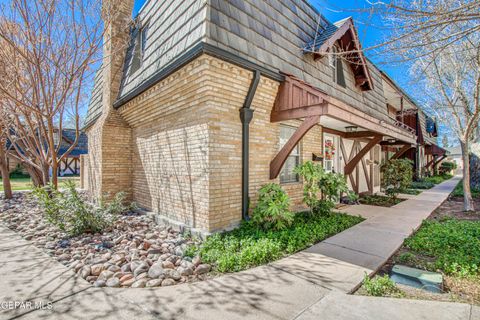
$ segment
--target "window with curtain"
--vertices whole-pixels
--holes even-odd
[[[299,176],[294,173],[294,168],[300,164],[300,147],[298,143],[288,157],[281,170],[280,175],[280,183],[284,183],[297,182],[299,181]],[[296,130],[296,128],[288,126],[282,125],[280,127],[280,150],[284,146],[294,133]]]

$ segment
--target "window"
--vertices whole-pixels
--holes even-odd
[[[329,65],[331,69],[332,73],[332,78],[334,82],[341,86],[345,88],[346,84],[343,69],[343,63],[342,58],[338,55],[339,51],[337,47],[333,46],[331,50],[331,54],[329,56]]]
[[[139,29],[135,28],[132,32],[132,47],[131,69],[131,73],[135,73],[141,67],[144,57],[146,47],[147,43],[148,31],[148,23]]]
[[[329,65],[331,68],[332,74],[332,78],[334,82],[337,82],[337,58],[336,53],[337,55],[337,51],[336,47],[332,47],[331,52],[331,53],[329,56]]]
[[[288,157],[280,173],[280,183],[298,182],[300,177],[296,174],[294,172],[295,167],[299,165],[300,161],[300,148],[298,143]],[[293,127],[280,125],[280,150],[284,146],[294,133],[297,129]]]
[[[142,27],[140,32],[141,40],[141,54],[142,60],[143,60],[147,43],[148,31],[148,24],[143,27]]]

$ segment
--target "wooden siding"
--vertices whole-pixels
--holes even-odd
[[[216,0],[209,0],[210,11],[207,29],[207,42],[241,56],[263,66],[291,74],[324,91],[329,95],[338,98],[364,112],[386,121],[390,121],[382,89],[381,75],[378,69],[369,63],[369,67],[373,80],[375,90],[363,92],[355,87],[353,74],[348,66],[344,66],[347,88],[340,87],[332,80],[331,71],[326,58],[315,61],[312,55],[305,55],[302,49],[315,36],[318,20],[324,18],[304,0],[267,1],[259,0],[232,1]]]
[[[142,26],[148,24],[148,34],[146,42],[145,55],[141,66],[135,73],[131,72],[130,66],[132,60],[131,47],[126,57],[123,80],[119,95],[120,99],[153,76],[157,72],[174,60],[177,56],[190,48],[201,40],[205,33],[205,23],[207,11],[206,0],[192,0],[180,1],[170,0],[168,1],[149,1],[141,11],[137,18]]]

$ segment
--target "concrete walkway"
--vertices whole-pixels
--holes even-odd
[[[401,245],[403,240],[443,201],[458,182],[458,178],[446,182],[392,208],[361,206],[348,207],[344,211],[353,214],[362,213],[368,220],[304,251],[268,265],[202,282],[154,289],[116,289],[94,288],[62,265],[54,261],[43,252],[4,227],[0,228],[0,319],[219,319],[428,319],[480,319],[480,311],[475,307],[464,304],[377,298],[346,295],[361,283],[365,273],[374,272]],[[42,302],[46,308],[42,310],[26,308],[9,309],[4,303],[28,300]]]

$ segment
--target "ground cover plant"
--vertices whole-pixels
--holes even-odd
[[[479,273],[480,259],[480,222],[476,221],[464,221],[452,218],[446,218],[441,221],[426,220],[416,234],[409,238],[405,242],[405,247],[413,253],[415,253],[430,257],[429,261],[416,261],[419,266],[431,271],[440,270],[446,274],[452,275],[471,276],[475,276]]]
[[[370,279],[366,274],[363,283],[363,289],[367,295],[372,296],[376,296],[403,297],[404,295],[403,293],[396,285],[388,276],[389,275],[379,276],[377,275]]]
[[[431,182],[435,184],[439,184],[447,180],[448,180],[453,177],[453,175],[446,173],[445,174],[439,175],[435,175],[430,177],[426,177],[424,180],[424,181]]]
[[[292,224],[281,230],[265,230],[259,227],[252,221],[243,223],[240,227],[232,231],[213,235],[208,238],[198,247],[188,249],[190,255],[199,254],[203,262],[212,264],[218,272],[233,272],[243,270],[270,262],[299,251],[342,231],[364,220],[363,218],[337,213],[309,214],[311,212],[304,212],[295,214]]]
[[[402,247],[380,270],[380,274],[388,274],[394,264],[399,264],[443,274],[443,293],[432,293],[402,285],[396,285],[409,299],[420,299],[462,302],[480,305],[480,212],[464,212],[462,186],[460,182],[449,198],[438,208],[432,214],[422,225],[416,233],[406,239]],[[480,208],[480,193],[475,193],[474,201],[476,206]],[[356,294],[369,295],[364,285]],[[385,292],[382,296],[392,296]]]
[[[359,201],[361,204],[379,206],[386,207],[390,207],[400,203],[406,199],[403,199],[389,196],[377,195],[366,195],[361,197],[360,197]]]
[[[463,197],[464,193],[463,188],[463,182],[461,179],[454,190],[451,195],[453,197]],[[475,198],[480,198],[480,189],[472,188],[471,189],[472,197]]]
[[[422,191],[415,189],[411,188],[408,188],[404,189],[399,189],[394,191],[398,194],[402,194],[417,195],[421,193]]]
[[[432,182],[423,180],[418,180],[420,181],[413,181],[410,186],[410,188],[415,189],[430,189],[434,187],[436,185]]]

